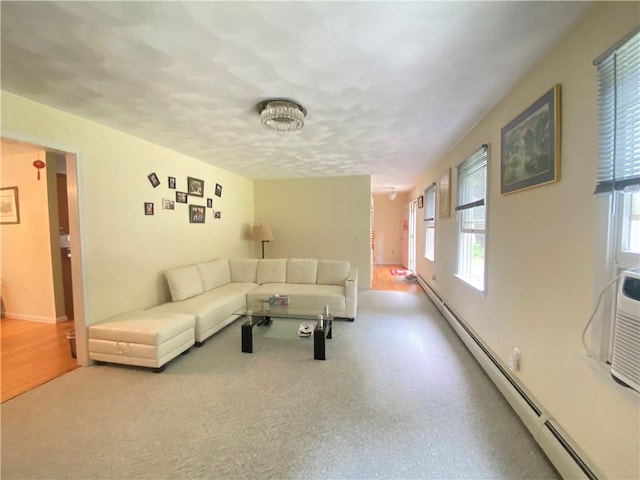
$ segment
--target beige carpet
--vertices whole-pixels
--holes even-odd
[[[254,340],[254,355],[240,352],[240,322],[234,323],[192,352],[173,361],[161,375],[142,369],[111,366],[80,368],[2,405],[2,479],[192,479],[260,479],[433,478],[540,479],[559,477],[517,417],[424,294],[394,292],[362,291],[357,321],[335,323],[334,340],[329,340],[326,362],[312,360],[312,338],[279,339],[262,336]]]

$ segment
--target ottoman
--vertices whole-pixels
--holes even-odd
[[[144,311],[135,311],[113,317],[103,322],[89,326],[89,340],[88,344],[89,358],[98,362],[107,362],[153,368],[156,373],[163,371],[167,363],[180,354],[189,350],[194,343],[195,321],[195,316],[190,314],[176,313],[152,313]]]

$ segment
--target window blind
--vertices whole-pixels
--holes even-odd
[[[424,221],[431,222],[435,222],[435,202],[436,184],[434,183],[426,188],[424,192],[425,205],[424,212]]]
[[[618,44],[593,62],[598,68],[599,88],[598,94],[599,110],[599,165],[595,193],[610,192],[640,185],[640,27],[638,27]]]
[[[485,205],[486,187],[487,153],[488,149],[488,145],[483,145],[480,149],[463,162],[457,168],[458,181],[457,204],[454,210],[459,211]]]

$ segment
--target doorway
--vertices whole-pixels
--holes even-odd
[[[2,137],[1,141],[2,151],[2,189],[15,192],[15,217],[12,222],[2,222],[2,301],[6,318],[2,319],[0,333],[2,344],[2,402],[87,363],[85,359],[78,361],[72,354],[72,342],[78,354],[77,342],[85,341],[84,329],[81,263],[79,234],[76,155],[30,142]],[[78,253],[73,260],[68,256],[72,248]],[[72,329],[79,335],[68,335]],[[83,354],[87,350],[80,345]]]

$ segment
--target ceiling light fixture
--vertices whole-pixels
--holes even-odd
[[[287,100],[268,100],[258,104],[258,111],[260,115],[262,125],[267,128],[280,132],[291,132],[299,130],[304,126],[304,122],[307,112],[305,108],[294,102]]]

